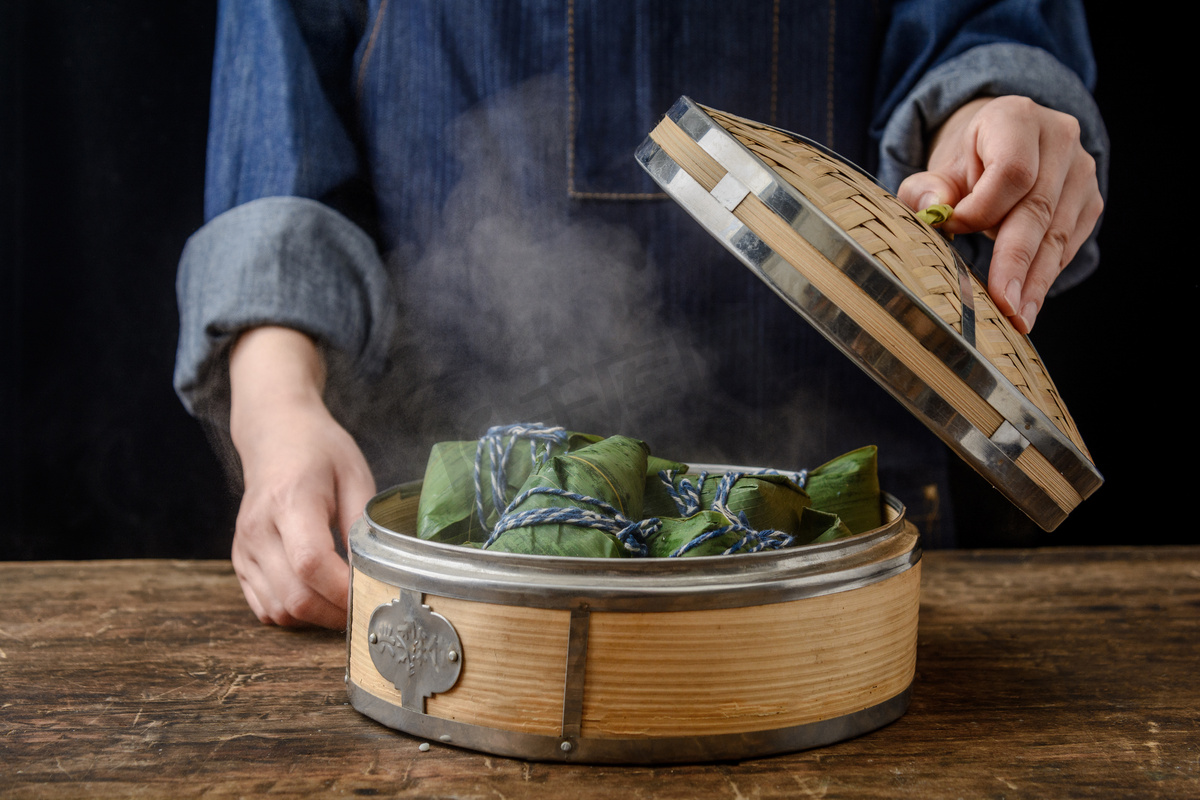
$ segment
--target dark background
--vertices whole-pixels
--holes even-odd
[[[212,1],[16,0],[0,7],[0,453],[0,559],[131,557],[227,557],[237,501],[198,424],[186,415],[170,388],[178,320],[174,292],[175,266],[185,239],[202,224],[203,161],[215,8]],[[1184,187],[1191,183],[1177,98],[1158,88],[1166,36],[1115,4],[1087,4],[1100,71],[1097,99],[1109,125],[1113,156],[1109,200],[1101,236],[1102,270],[1083,286],[1048,304],[1033,336],[1108,483],[1052,534],[1037,532],[968,469],[957,477],[961,542],[964,546],[1182,542],[1193,538],[1194,433],[1184,412],[1195,409],[1191,333],[1198,296],[1196,270],[1188,264]]]

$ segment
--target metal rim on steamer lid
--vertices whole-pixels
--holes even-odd
[[[869,176],[822,147],[791,133],[699,106],[686,97],[680,99],[637,152],[639,162],[663,189],[797,312],[871,376],[1043,529],[1050,531],[1104,482],[1030,340],[1015,331],[953,248]]]

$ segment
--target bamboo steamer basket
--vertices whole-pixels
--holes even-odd
[[[637,158],[650,175],[706,229],[829,340],[873,378],[1043,529],[1051,531],[1103,482],[1070,415],[1033,345],[997,310],[984,286],[945,239],[869,176],[822,147],[791,133],[700,106],[685,97],[676,103],[638,151]]]
[[[869,732],[899,718],[907,709],[915,666],[921,554],[918,535],[897,499],[885,495],[881,528],[832,542],[745,555],[674,559],[581,559],[494,553],[425,541],[415,537],[419,483],[387,490],[372,500],[350,535],[351,586],[347,683],[353,707],[386,725],[432,740],[528,759],[590,762],[651,763],[745,758],[820,746]],[[680,99],[637,152],[637,159],[666,192],[798,312],[1044,529],[1052,530],[1103,481],[1034,347],[996,310],[984,287],[942,237],[859,169],[803,138]]]
[[[834,542],[753,554],[666,559],[589,559],[495,553],[422,540],[415,536],[420,483],[395,487],[375,497],[350,533],[351,603],[348,624],[348,691],[353,708],[388,726],[434,741],[525,759],[607,763],[663,763],[745,758],[820,746],[872,731],[897,719],[907,709],[915,667],[921,555],[917,532],[897,499],[884,495],[882,527]]]

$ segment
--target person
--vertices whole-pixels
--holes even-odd
[[[380,479],[417,478],[428,445],[440,438],[473,438],[490,424],[545,416],[576,429],[637,434],[665,453],[693,447],[694,457],[799,469],[867,442],[879,443],[882,484],[911,504],[945,486],[941,445],[722,251],[641,173],[631,153],[678,95],[816,138],[873,171],[914,209],[940,202],[956,206],[946,229],[966,251],[988,274],[988,291],[1021,332],[1032,330],[1048,295],[1083,280],[1094,268],[1108,152],[1104,127],[1090,94],[1095,72],[1081,4],[967,0],[617,4],[591,0],[415,0],[222,2],[219,13],[205,196],[206,224],[187,242],[178,273],[181,333],[174,384],[187,409],[234,447],[244,486],[231,556],[249,606],[263,622],[344,626],[349,572],[338,550]],[[935,543],[952,543],[952,528],[935,524]]]

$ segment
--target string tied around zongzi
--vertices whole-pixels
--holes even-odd
[[[799,488],[804,489],[807,485],[809,472],[806,468],[798,471],[784,471],[773,469],[761,469],[753,472],[743,473],[749,476],[782,476],[787,478]]]
[[[818,544],[878,527],[881,518],[874,446],[847,453],[807,473],[741,469],[722,486],[718,471],[696,478],[682,462],[652,456],[646,443],[626,436],[602,437],[533,423],[492,427],[481,441],[441,442],[432,449],[417,514],[419,538],[478,548],[487,543],[492,552],[573,557],[700,556],[753,552],[800,544]],[[562,491],[527,493],[512,506],[507,500],[541,486]],[[507,515],[500,538],[492,538],[497,521]],[[540,515],[515,516],[518,512],[553,509]]]
[[[661,521],[654,517],[641,520],[630,520],[610,504],[602,500],[555,487],[537,486],[523,492],[512,501],[505,510],[482,549],[487,549],[504,533],[513,529],[546,524],[555,524],[596,529],[615,536],[634,557],[644,557],[649,554],[645,539],[661,528]],[[533,495],[553,495],[575,502],[594,506],[599,512],[573,506],[538,508],[514,511]]]
[[[568,439],[568,432],[561,426],[546,426],[542,423],[519,423],[492,427],[477,441],[474,476],[476,512],[480,523],[487,530],[487,514],[483,497],[482,477],[484,454],[489,457],[491,468],[490,474],[493,506],[498,514],[503,514],[508,504],[502,489],[507,484],[506,473],[512,450],[518,441],[528,441],[530,445],[530,458],[535,470],[549,458],[553,444],[564,445]]]
[[[734,512],[728,507],[729,495],[735,483],[747,473],[732,472],[724,475],[721,479],[711,509],[720,512],[731,524],[701,534],[678,548],[669,557],[680,557],[690,550],[718,537],[734,532],[743,534],[741,538],[721,554],[728,555],[743,551],[750,553],[766,550],[776,550],[789,546],[795,541],[795,537],[785,532],[772,529],[756,530],[750,523],[744,511]]]
[[[679,486],[674,486],[678,470],[660,470],[658,475],[664,486],[668,495],[674,502],[681,517],[690,517],[702,510],[700,500],[704,484],[708,476],[708,471],[702,471],[695,484],[685,478],[679,479]]]

